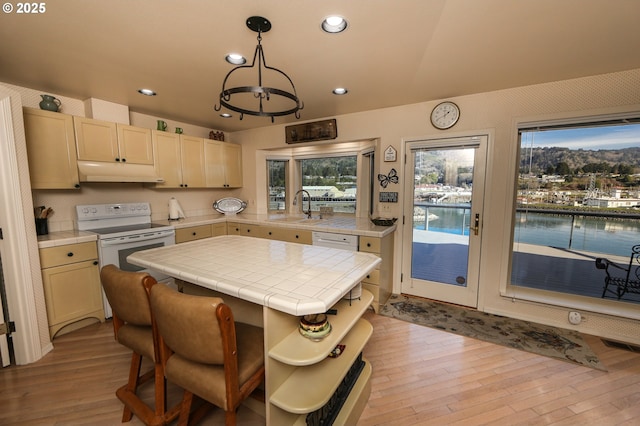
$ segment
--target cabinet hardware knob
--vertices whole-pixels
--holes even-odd
[[[299,237],[299,235],[296,235],[295,238],[298,239]]]
[[[193,232],[192,235],[195,236],[196,236],[196,232]]]
[[[67,253],[68,258],[69,257],[71,257],[75,254],[72,252],[71,252]]]
[[[369,243],[367,243],[367,247],[371,247],[371,244]]]
[[[93,263],[93,265],[98,265],[99,263],[96,259]]]
[[[80,188],[80,185],[79,184],[75,184],[74,187],[75,188]]]
[[[124,158],[120,161],[125,162],[126,162],[126,158]]]
[[[115,160],[117,162],[121,161],[120,160],[120,158],[116,157]]]

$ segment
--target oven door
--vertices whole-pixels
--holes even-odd
[[[147,269],[127,262],[127,257],[134,252],[171,245],[175,244],[175,232],[172,230],[143,235],[134,235],[126,237],[108,238],[99,239],[99,258],[100,268],[105,265],[112,264],[125,271],[140,272],[147,272],[159,282],[176,288],[173,278],[151,269]],[[112,317],[112,311],[105,296],[103,295],[105,314],[106,318]]]

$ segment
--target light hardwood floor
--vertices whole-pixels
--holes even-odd
[[[374,325],[374,334],[365,351],[365,356],[373,364],[372,394],[358,425],[560,425],[640,425],[640,354],[607,347],[597,337],[585,336],[588,342],[609,370],[604,372],[388,318],[367,312],[366,317]],[[121,405],[114,392],[126,379],[130,353],[114,342],[111,324],[107,322],[86,327],[55,339],[54,350],[38,362],[27,366],[13,366],[0,371],[0,425],[120,425]],[[251,426],[264,424],[262,419],[249,410],[241,410],[238,424]],[[203,421],[203,425],[224,424],[218,409]],[[170,403],[179,398],[179,389],[171,388]],[[142,424],[134,417],[130,425]]]

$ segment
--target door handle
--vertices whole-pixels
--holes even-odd
[[[478,213],[475,214],[474,222],[474,226],[473,227],[469,227],[473,230],[475,236],[477,236],[479,233],[479,228],[480,214]]]

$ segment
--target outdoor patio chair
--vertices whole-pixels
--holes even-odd
[[[636,245],[632,247],[628,265],[626,267],[616,263],[606,258],[596,258],[595,263],[596,268],[605,270],[606,276],[602,296],[603,299],[608,293],[614,294],[619,301],[626,293],[631,293],[640,294],[640,245]]]

